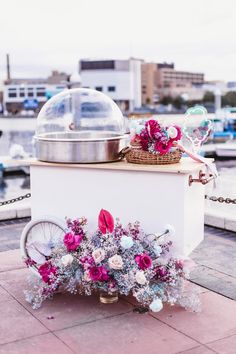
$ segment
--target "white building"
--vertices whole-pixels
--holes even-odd
[[[11,84],[5,85],[3,92],[3,102],[6,110],[10,112],[15,113],[19,112],[25,109],[30,109],[34,110],[42,107],[43,104],[53,95],[63,90],[67,86],[59,85],[51,85],[43,83],[31,84],[33,83],[13,83]]]
[[[85,87],[95,89],[104,93],[111,97],[120,107],[124,111],[131,111],[135,108],[141,107],[141,64],[143,61],[139,59],[134,59],[132,58],[128,60],[80,60],[80,71],[82,87]]]
[[[67,88],[68,84],[68,79],[70,76],[64,73],[60,73],[57,71],[53,71],[51,76],[45,79],[39,78],[13,79],[6,80],[3,90],[3,100],[4,110],[14,114],[26,109],[35,111],[40,109],[45,102],[52,96],[58,93]]]

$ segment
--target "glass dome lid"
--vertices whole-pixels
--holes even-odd
[[[125,119],[117,105],[106,95],[96,90],[81,88],[75,88],[70,90],[66,90],[54,96],[44,105],[39,113],[37,120],[35,139],[36,152],[36,156],[40,161],[70,163],[94,163],[119,161],[122,155],[121,152],[127,143],[127,136],[125,133]]]
[[[114,101],[104,94],[95,90],[84,88],[76,88],[74,89],[66,90],[54,96],[46,102],[39,113],[37,120],[36,133],[36,139],[59,140],[72,140],[77,139],[81,140],[105,138],[109,139],[113,137],[122,136],[125,132],[125,120],[121,111]]]

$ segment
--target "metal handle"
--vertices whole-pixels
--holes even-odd
[[[122,159],[126,156],[125,155],[132,149],[128,146],[126,146],[126,147],[122,149],[119,153],[119,158]]]
[[[206,177],[206,174],[202,171],[200,169],[199,173],[199,177],[197,178],[193,178],[191,174],[189,177],[189,186],[190,186],[195,182],[200,183],[204,185],[205,185],[210,182],[210,181],[214,179],[214,176],[211,174],[210,173],[208,177]]]

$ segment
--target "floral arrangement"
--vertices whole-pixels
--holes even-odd
[[[111,295],[117,293],[121,295],[127,295],[131,293],[137,300],[140,305],[152,311],[157,312],[161,310],[164,302],[172,304],[179,304],[194,311],[198,310],[199,302],[194,293],[190,295],[187,291],[185,285],[189,271],[188,266],[188,261],[176,258],[171,255],[172,242],[171,238],[174,234],[174,229],[169,224],[162,234],[145,234],[141,227],[139,222],[129,223],[125,229],[117,218],[115,223],[112,216],[108,211],[101,209],[98,219],[98,230],[90,236],[86,230],[87,220],[83,218],[67,221],[68,230],[64,236],[52,249],[50,245],[42,245],[38,257],[35,253],[25,261],[28,266],[37,266],[40,277],[34,277],[30,282],[32,289],[25,291],[26,300],[30,302],[35,309],[41,306],[43,301],[53,296],[60,288],[74,294],[78,293],[88,295],[98,291]],[[43,248],[46,254],[42,258]]]
[[[131,143],[136,144],[141,144],[142,150],[152,152],[150,153],[163,155],[167,153],[174,147],[174,143],[181,139],[181,130],[179,126],[174,125],[164,128],[160,126],[157,120],[147,120],[144,126],[135,127],[137,128],[132,138]]]

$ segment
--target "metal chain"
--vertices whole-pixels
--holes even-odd
[[[20,196],[16,198],[12,198],[12,199],[1,202],[0,201],[0,206],[8,205],[14,203],[18,201],[20,201],[24,199],[29,198],[31,197],[31,193],[27,193],[27,194]]]
[[[230,204],[236,204],[236,199],[227,198],[212,196],[211,197],[207,195],[205,195],[205,199],[216,202]]]

